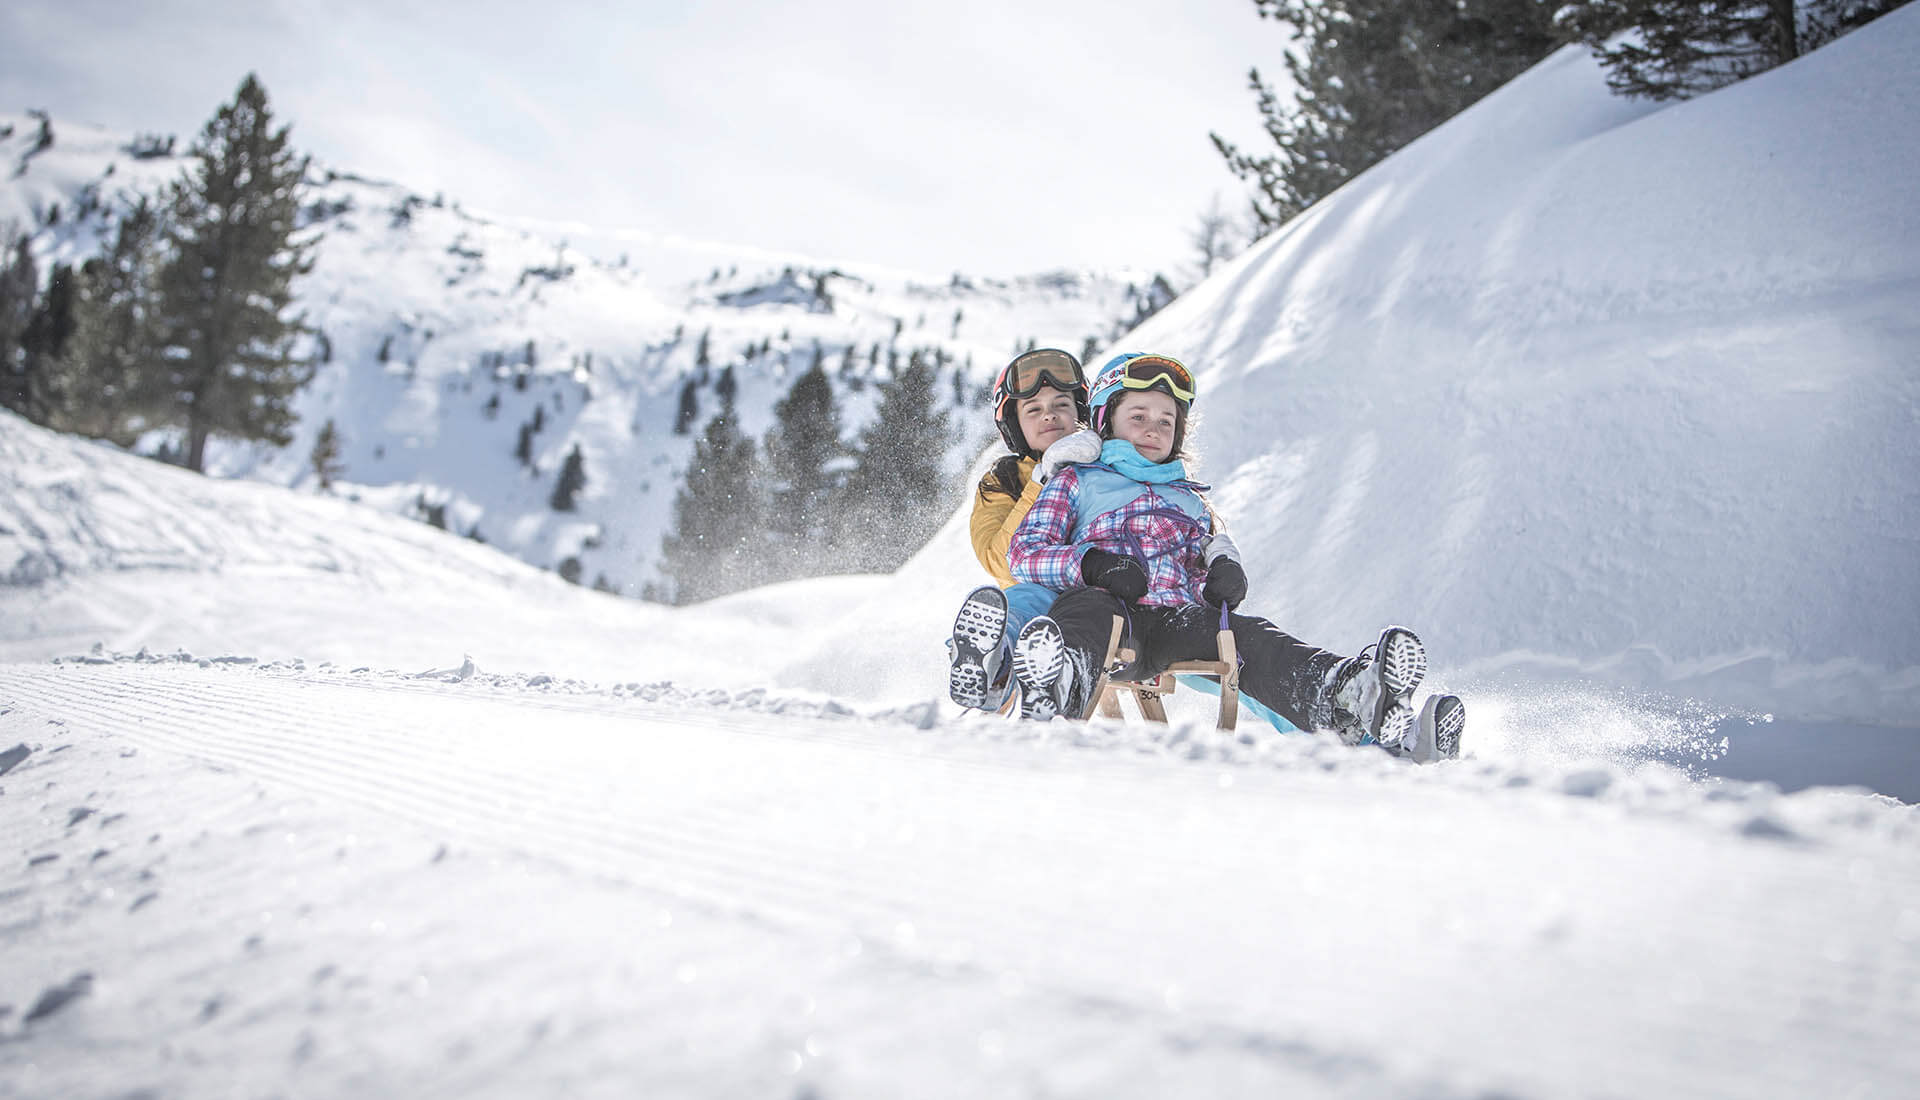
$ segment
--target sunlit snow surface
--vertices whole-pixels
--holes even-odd
[[[1271,731],[933,721],[925,708],[866,717],[817,699],[636,682],[608,685],[456,666],[407,672],[199,658],[99,659],[7,667],[0,737],[33,749],[4,779],[0,840],[19,857],[0,877],[7,908],[3,1069],[19,1096],[205,1094],[963,1096],[1314,1095],[1892,1095],[1920,1066],[1909,1042],[1920,957],[1920,822],[1911,808],[1859,793],[1692,781],[1668,767],[1505,760],[1493,749],[1430,768]]]
[[[1728,781],[1747,720],[1880,722],[1909,735],[1916,678],[1912,397],[1915,268],[1911,97],[1884,98],[1914,66],[1920,10],[1907,9],[1794,67],[1658,112],[1606,99],[1579,54],[1561,54],[1221,273],[1138,336],[1203,363],[1205,464],[1254,574],[1256,608],[1321,644],[1351,651],[1389,618],[1415,623],[1434,650],[1433,683],[1469,699],[1467,756],[1428,768],[1254,726],[1223,736],[1184,693],[1173,724],[1020,724],[960,713],[944,700],[942,642],[956,597],[977,580],[959,513],[898,575],[794,582],[679,611],[586,592],[468,541],[330,498],[192,476],[0,419],[0,1096],[503,1096],[1030,1097],[1906,1096],[1920,1072],[1920,816],[1865,789]],[[1808,214],[1760,247],[1701,205],[1634,232],[1629,199],[1558,222],[1551,212],[1612,194],[1574,185],[1626,164],[1651,175],[1685,153],[1692,173],[1739,166],[1759,205]],[[1826,125],[1786,130],[1825,158],[1769,162],[1770,110],[1816,96]],[[1479,210],[1457,165],[1498,136],[1512,179]],[[1437,320],[1474,317],[1466,287],[1508,322],[1452,330]],[[1806,453],[1769,436],[1793,409]]]

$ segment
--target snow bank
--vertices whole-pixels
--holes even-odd
[[[489,670],[571,675],[609,682],[674,679],[698,689],[719,683],[736,690],[764,677],[770,654],[788,655],[817,618],[865,593],[873,578],[825,578],[782,600],[787,614],[771,614],[759,594],[683,611],[585,590],[474,541],[342,499],[297,493],[260,483],[209,478],[46,431],[0,411],[0,661],[30,661],[79,654],[98,644],[110,651],[155,650],[419,670],[459,666],[468,657]]]

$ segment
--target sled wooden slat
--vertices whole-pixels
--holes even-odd
[[[1151,680],[1139,681],[1115,678],[1112,672],[1134,662],[1135,652],[1121,645],[1125,622],[1115,615],[1105,661],[1086,718],[1098,713],[1102,717],[1119,718],[1124,716],[1118,701],[1121,692],[1131,694],[1143,719],[1165,724],[1167,720],[1161,697],[1175,692],[1175,672],[1210,677],[1220,683],[1220,703],[1216,726],[1222,730],[1233,730],[1237,723],[1239,699],[1237,647],[1230,629],[1217,632],[1218,660],[1181,660]]]

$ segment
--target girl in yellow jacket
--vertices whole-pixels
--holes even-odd
[[[971,592],[956,617],[951,645],[950,696],[962,707],[997,710],[1005,703],[1013,687],[1010,672],[1011,640],[1028,621],[1046,613],[1057,593],[1039,584],[1015,583],[1009,568],[1009,549],[1013,535],[1052,473],[1064,465],[1098,460],[1102,441],[1089,428],[1088,386],[1080,361],[1065,351],[1045,347],[1018,355],[1000,372],[995,385],[995,421],[1010,452],[991,467],[977,487],[970,527],[975,555],[997,583]]]

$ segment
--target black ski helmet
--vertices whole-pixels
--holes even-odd
[[[1017,455],[1033,455],[1019,424],[1017,408],[1020,401],[1035,394],[1044,385],[1072,395],[1075,403],[1077,421],[1087,423],[1091,416],[1087,383],[1081,363],[1069,352],[1052,348],[1036,348],[1018,355],[1002,369],[995,383],[995,420],[1004,442]]]

